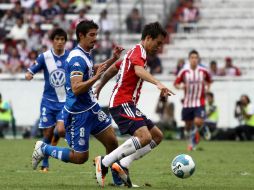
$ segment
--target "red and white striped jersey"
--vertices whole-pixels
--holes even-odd
[[[196,69],[194,70],[193,70],[189,67],[183,68],[179,73],[174,83],[175,85],[177,84],[184,83],[185,87],[184,92],[184,96],[183,107],[186,108],[191,108],[196,107],[205,106],[205,87],[206,83],[211,83],[211,77],[207,69],[203,67],[198,65]]]
[[[143,80],[135,74],[134,66],[137,65],[146,68],[147,60],[146,52],[144,48],[143,48],[141,44],[137,44],[134,48],[131,49],[126,53],[122,62],[118,62],[116,65],[119,69],[117,78],[117,82],[115,86],[110,100],[110,104],[109,107],[114,107],[120,105],[124,103],[133,103],[136,105],[139,99],[141,88],[142,88]]]

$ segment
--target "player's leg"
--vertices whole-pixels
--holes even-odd
[[[62,136],[63,139],[65,137],[65,133],[64,122],[62,120],[58,120],[56,125],[54,129],[53,136],[51,141],[51,145],[55,146],[57,145],[59,140]]]
[[[108,154],[118,147],[118,143],[114,130],[112,126],[111,126],[107,128],[100,133],[94,136],[104,145],[104,146],[106,150],[106,154]],[[119,186],[123,184],[123,183],[122,179],[118,176],[118,172],[117,174],[111,167],[111,171],[113,179],[114,185]]]
[[[120,163],[123,167],[128,168],[130,167],[131,163],[135,160],[137,160],[143,157],[147,154],[153,149],[159,145],[163,138],[163,135],[160,129],[156,126],[155,126],[150,129],[151,136],[152,134],[152,139],[150,143],[138,150],[134,153],[120,160]]]
[[[65,117],[66,135],[66,139],[69,145],[72,149],[61,147],[49,145],[41,141],[37,141],[32,157],[32,165],[35,170],[41,160],[46,156],[50,156],[54,158],[58,159],[64,162],[69,162],[77,164],[82,164],[87,161],[89,155],[88,151],[89,145],[90,127],[89,122],[92,123],[92,121],[87,122],[89,119],[90,114],[86,112],[79,114],[71,114],[65,111]]]

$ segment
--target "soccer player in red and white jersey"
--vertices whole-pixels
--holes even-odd
[[[101,82],[97,87],[96,91],[98,95],[103,87],[108,81],[110,79],[118,73],[118,78],[111,97],[109,110],[114,120],[118,126],[121,134],[129,134],[132,136],[116,149],[112,152],[104,157],[102,155],[95,158],[97,180],[99,184],[105,178],[105,174],[103,172],[104,168],[112,165],[112,169],[116,171],[128,187],[132,186],[128,173],[128,169],[132,161],[139,159],[148,153],[160,143],[163,137],[163,135],[159,128],[136,107],[140,96],[143,81],[146,81],[156,85],[161,92],[161,96],[166,96],[174,94],[169,89],[156,79],[148,72],[146,70],[147,58],[147,54],[152,55],[156,54],[162,46],[167,33],[158,22],[152,23],[145,26],[142,32],[141,42],[128,51],[125,55],[123,60],[110,67],[101,80]]]
[[[178,89],[184,89],[184,96],[182,114],[182,121],[184,119],[187,130],[193,129],[190,136],[190,142],[188,146],[188,150],[193,150],[198,143],[200,138],[199,136],[198,129],[203,126],[205,115],[205,92],[209,91],[210,86],[211,82],[211,77],[207,69],[203,66],[199,65],[199,55],[196,50],[192,50],[189,54],[189,64],[184,66],[184,68],[179,72],[175,81],[174,86]]]

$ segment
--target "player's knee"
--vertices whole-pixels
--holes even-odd
[[[163,134],[159,129],[156,134],[153,138],[153,139],[156,143],[157,145],[160,144],[161,140],[162,142],[163,136]]]
[[[146,134],[141,137],[139,137],[140,143],[142,147],[143,147],[150,143],[152,139],[152,135],[149,133]]]

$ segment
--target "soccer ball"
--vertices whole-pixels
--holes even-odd
[[[177,177],[182,178],[187,178],[191,176],[194,173],[195,169],[195,164],[191,156],[185,154],[181,154],[177,156],[172,160],[171,167],[172,171]]]

